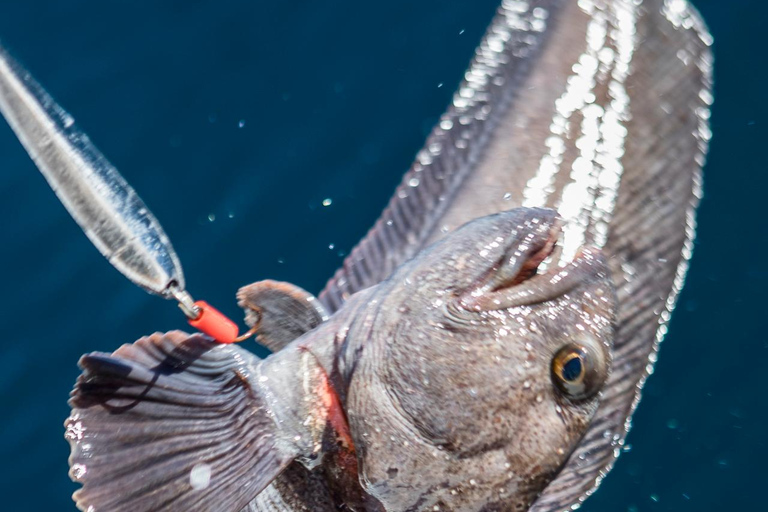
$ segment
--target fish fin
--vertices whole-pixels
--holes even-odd
[[[81,510],[125,512],[172,510],[195,511],[239,510],[245,506],[298,456],[300,451],[284,429],[278,427],[266,401],[250,382],[259,359],[238,347],[218,344],[206,337],[176,331],[163,334],[157,333],[120,348],[112,354],[94,353],[84,355],[78,364],[83,369],[69,400],[72,411],[65,423],[67,438],[71,444],[70,477],[84,486],[72,495]]]
[[[698,12],[687,2],[676,3],[674,10],[660,0],[643,2],[636,28],[638,44],[632,62],[633,74],[626,86],[632,93],[632,119],[627,123],[628,133],[624,160],[624,170],[605,246],[620,306],[618,314],[611,373],[605,385],[598,409],[584,437],[563,468],[531,508],[531,512],[552,512],[570,509],[593,493],[620,453],[630,426],[629,418],[640,400],[640,392],[655,363],[657,350],[684,279],[692,249],[695,230],[695,211],[701,195],[701,170],[708,147],[712,76],[711,37]]]
[[[525,80],[547,39],[545,31],[534,29],[539,11],[550,12],[558,0],[536,0],[527,2],[504,2],[486,33],[448,109],[441,117],[376,223],[352,251],[318,297],[334,313],[352,294],[383,281],[401,264],[411,258],[426,245],[432,234],[440,229],[440,222],[453,197],[481,159],[499,121],[512,104],[517,94],[517,85]]]
[[[238,303],[246,312],[245,321],[250,328],[256,326],[257,341],[275,353],[294,340],[329,318],[328,312],[315,296],[293,284],[269,280],[263,280],[241,288],[237,293]]]

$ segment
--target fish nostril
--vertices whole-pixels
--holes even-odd
[[[549,235],[540,248],[528,256],[516,274],[511,280],[504,282],[498,284],[492,291],[497,291],[515,286],[531,278],[536,275],[542,262],[554,253],[559,241],[561,232],[559,224],[555,223],[550,230]]]

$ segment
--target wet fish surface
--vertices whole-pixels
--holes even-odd
[[[613,345],[616,304],[607,264],[598,249],[584,247],[568,265],[537,274],[538,265],[553,252],[561,227],[554,210],[521,208],[474,220],[400,266],[390,278],[353,296],[326,321],[323,308],[301,289],[284,283],[259,282],[239,290],[240,304],[274,354],[262,360],[239,347],[217,344],[201,336],[177,332],[156,334],[108,354],[94,353],[81,358],[82,374],[73,393],[66,434],[72,443],[72,476],[84,485],[74,496],[82,510],[371,510],[526,510],[578,444],[598,407],[599,395],[608,376]],[[294,465],[269,491],[258,494],[290,464]],[[284,345],[301,328],[310,330]]]
[[[373,510],[563,510],[582,501],[595,489],[620,452],[642,385],[652,369],[690,259],[709,130],[711,95],[711,38],[697,13],[683,0],[504,0],[456,94],[376,225],[354,250],[317,298],[290,284],[265,281],[243,288],[237,296],[249,322],[274,354],[262,361],[239,347],[217,345],[202,336],[176,332],[152,335],[109,354],[94,353],[81,358],[82,374],[73,392],[66,436],[72,445],[70,476],[84,485],[74,496],[82,510],[220,510],[224,511]]]
[[[622,447],[645,380],[652,371],[691,258],[695,228],[695,214],[702,192],[701,172],[711,136],[709,118],[712,101],[712,38],[698,12],[685,0],[503,1],[446,113],[441,118],[375,226],[357,246],[319,296],[332,312],[351,294],[384,278],[391,270],[425,246],[472,218],[518,206],[555,208],[564,219],[563,264],[584,242],[602,248],[608,259],[619,303],[613,368],[595,418],[576,451],[530,509],[536,512],[563,510],[588,498],[611,468]]]

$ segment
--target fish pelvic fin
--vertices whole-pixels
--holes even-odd
[[[289,283],[270,280],[264,280],[243,287],[237,292],[238,303],[246,312],[245,321],[248,326],[254,329],[259,343],[274,352],[279,351],[291,342],[328,319],[329,313],[316,297],[299,287]]]
[[[285,397],[272,395],[268,388],[262,386],[264,362],[238,346],[217,344],[208,337],[175,331],[164,334],[157,333],[120,348],[112,354],[94,353],[84,355],[78,364],[84,372],[78,379],[69,401],[72,411],[65,423],[67,438],[71,445],[70,478],[84,485],[72,495],[79,508],[85,511],[239,511],[251,501],[297,457],[309,450],[299,440],[303,437],[289,426],[296,423],[274,408]]]

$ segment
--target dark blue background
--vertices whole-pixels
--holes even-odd
[[[454,90],[498,1],[394,0],[372,3],[355,0],[276,2],[229,0],[102,1],[94,0],[5,0],[0,8],[0,38],[79,123],[138,191],[166,228],[183,262],[190,291],[240,320],[233,294],[239,286],[263,278],[284,279],[317,292],[347,252],[374,221]],[[697,247],[685,290],[629,437],[631,447],[585,508],[590,511],[713,510],[763,510],[768,448],[765,441],[767,336],[765,332],[766,236],[766,69],[764,26],[768,5],[760,0],[696,0],[716,39],[716,100],[712,121],[715,134],[707,168]],[[76,362],[81,353],[94,350],[109,351],[144,334],[186,326],[174,305],[145,294],[125,280],[96,252],[64,210],[5,124],[0,122],[0,228],[2,277],[0,363],[0,508],[7,510],[72,510],[63,427],[67,396],[77,375]]]

